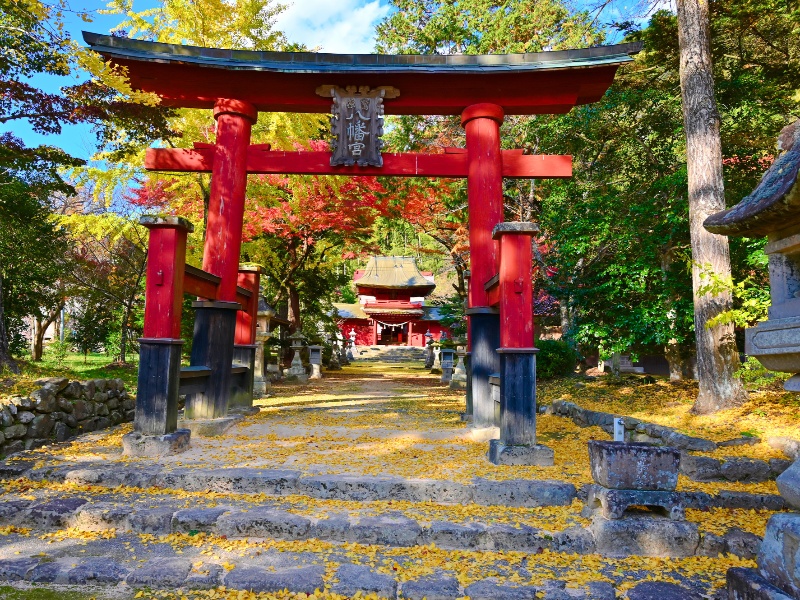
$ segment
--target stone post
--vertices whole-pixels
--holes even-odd
[[[266,344],[271,336],[270,332],[260,331],[256,335],[256,345],[254,375],[254,388],[253,392],[255,397],[268,397],[271,387],[271,383],[268,376],[266,363],[268,355],[266,348]]]
[[[450,383],[450,389],[465,390],[466,388],[467,377],[465,359],[467,353],[466,352],[465,346],[458,346],[456,352],[458,359],[458,361],[455,367]]]
[[[348,358],[347,345],[348,345],[347,341],[343,335],[339,331],[337,334],[337,338],[339,345],[339,354],[340,364],[346,366],[350,364],[350,360]]]
[[[309,349],[309,360],[311,367],[311,373],[309,379],[322,379],[321,367],[322,365],[322,346],[314,345],[308,347]]]
[[[429,331],[425,334],[426,340],[425,363],[424,368],[429,370],[433,368],[435,358],[434,353],[434,343],[432,334]]]
[[[455,350],[452,348],[441,348],[441,367],[442,373],[440,381],[449,385],[452,378],[454,367],[454,360]]]
[[[293,351],[293,358],[287,374],[288,377],[293,377],[302,383],[306,383],[308,380],[308,376],[302,362],[301,352],[305,338],[300,331],[297,331],[288,338],[291,340],[291,347]]]
[[[331,357],[328,369],[332,371],[335,370],[341,370],[340,357],[340,353],[338,341],[334,336],[331,343]]]
[[[432,374],[440,374],[441,372],[440,362],[441,350],[438,346],[434,346],[433,351],[434,357],[432,366],[430,372]]]

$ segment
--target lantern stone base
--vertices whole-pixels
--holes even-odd
[[[193,435],[201,437],[214,437],[222,435],[229,429],[244,419],[243,414],[232,414],[224,417],[213,419],[184,419],[179,421],[178,426],[184,429],[190,430]]]
[[[631,506],[643,506],[662,509],[671,520],[685,520],[685,511],[682,494],[674,491],[615,489],[607,488],[594,484],[589,486],[584,517],[588,517],[598,512],[606,519],[622,519]]]
[[[135,431],[122,436],[123,454],[128,456],[157,458],[181,453],[189,449],[191,433],[188,429],[178,429],[174,432],[162,435],[145,435]]]
[[[490,462],[496,465],[523,466],[554,466],[554,451],[550,448],[540,444],[525,446],[506,446],[498,439],[494,439],[490,441],[489,450],[487,456]]]
[[[311,373],[309,379],[313,380],[322,379],[323,377],[321,371],[321,367],[319,364],[315,364],[311,363]]]

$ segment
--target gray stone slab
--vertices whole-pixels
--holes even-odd
[[[725,544],[725,551],[729,553],[749,560],[755,559],[758,554],[762,542],[762,538],[752,533],[744,531],[736,526],[728,530],[723,537]]]
[[[261,493],[276,495],[295,493],[296,484],[301,472],[292,470],[241,468],[219,468],[221,469],[197,470],[185,469],[170,473],[166,473],[160,478],[160,482],[169,487],[178,487],[191,491],[211,491],[225,493]]]
[[[793,600],[793,599],[771,584],[754,569],[738,568],[732,568],[727,571],[727,584],[728,598],[735,600]]]
[[[397,582],[394,578],[377,572],[366,566],[350,564],[342,564],[337,570],[334,576],[337,581],[332,585],[331,592],[349,597],[360,593],[364,595],[371,594],[376,594],[381,597],[395,598],[397,594]]]
[[[199,437],[217,437],[223,435],[234,426],[244,420],[244,416],[240,414],[231,414],[227,416],[213,419],[182,419],[178,421],[178,428],[191,431],[192,435]]]
[[[123,454],[131,456],[156,458],[164,456],[177,454],[185,451],[189,448],[191,432],[187,429],[179,429],[172,433],[164,435],[144,435],[135,431],[122,436]]]
[[[8,559],[0,560],[0,580],[7,581],[16,581],[25,579],[29,572],[40,563],[39,559],[33,558],[17,558],[15,559]]]
[[[229,588],[239,590],[248,590],[256,592],[276,592],[287,589],[291,592],[298,593],[313,594],[318,589],[323,590],[323,577],[325,573],[325,567],[318,565],[273,571],[259,568],[236,568],[224,575],[223,584]]]
[[[171,532],[172,522],[172,518],[175,511],[175,507],[160,507],[162,508],[144,509],[136,510],[128,516],[128,525],[131,531],[138,533],[166,534]]]
[[[387,515],[372,517],[364,517],[351,525],[348,535],[349,540],[364,544],[379,544],[400,547],[417,545],[422,537],[422,528],[416,521],[399,514]]]
[[[543,538],[540,531],[532,527],[523,525],[519,527],[503,524],[494,524],[487,527],[487,532],[493,548],[499,550],[514,550],[538,552],[549,545]]]
[[[309,537],[326,540],[335,541],[347,541],[351,523],[349,517],[346,513],[335,513],[329,515],[327,519],[317,519],[312,522],[311,529],[309,533]]]
[[[271,537],[290,540],[307,538],[309,534],[311,522],[308,518],[277,509],[265,508],[258,508],[248,511],[234,511],[223,514],[217,519],[217,532],[228,537]]]
[[[161,469],[156,467],[140,467],[134,468],[106,465],[98,467],[82,468],[77,469],[73,468],[66,471],[64,475],[64,482],[93,485],[101,485],[111,487],[123,486],[147,488],[153,486]]]
[[[673,520],[682,520],[686,517],[682,494],[673,491],[609,489],[598,485],[588,486],[588,497],[585,505],[592,510],[599,510],[606,519],[621,519],[631,506],[640,506],[655,507],[660,509]]]
[[[219,587],[224,570],[220,565],[213,563],[209,563],[197,568],[192,569],[186,578],[183,585],[191,589],[209,589]]]
[[[425,543],[434,543],[439,547],[447,549],[465,549],[483,547],[488,547],[490,541],[486,526],[480,523],[471,523],[459,524],[443,521],[435,521],[425,530]]]
[[[136,587],[141,586],[160,588],[174,588],[182,585],[186,579],[191,569],[190,560],[178,558],[155,558],[146,561],[128,575],[126,581],[128,585]]]
[[[10,501],[0,502],[0,520],[8,522],[13,522],[18,518],[23,516],[25,509],[31,505],[31,502],[27,500],[12,500]]]
[[[222,507],[206,508],[192,508],[180,510],[175,512],[172,517],[172,530],[176,532],[203,531],[208,532],[213,530],[219,517],[226,512],[233,510],[231,507],[223,506]]]
[[[496,465],[519,466],[554,466],[554,451],[550,448],[541,444],[537,444],[530,446],[507,446],[502,444],[500,440],[490,440],[489,450],[487,454],[488,461]]]
[[[390,500],[399,498],[401,494],[405,493],[405,479],[398,477],[363,476],[336,475],[320,475],[299,478],[297,485],[298,492],[319,498],[361,501],[382,500]]]
[[[718,494],[711,497],[710,503],[710,507],[732,508],[738,508],[760,510],[762,509],[775,511],[782,510],[786,507],[786,502],[782,496],[771,494],[753,494],[745,492],[722,491]]]
[[[758,556],[759,571],[768,581],[790,596],[800,597],[800,513],[779,513],[773,515],[768,521],[765,535]]]
[[[616,592],[614,586],[608,582],[598,581],[588,582],[588,589],[587,600],[616,600]]]
[[[591,554],[595,552],[595,540],[590,530],[580,526],[574,526],[552,534],[552,538],[551,549],[558,552],[574,554]]]
[[[796,510],[800,510],[800,459],[798,459],[776,479],[777,486],[780,493],[783,498],[788,505]]]
[[[637,585],[628,592],[628,600],[702,600],[701,596],[693,591],[672,583],[651,581],[646,581]]]
[[[706,482],[718,480],[722,477],[721,472],[722,461],[714,458],[703,456],[696,456],[686,452],[682,453],[679,467],[680,473],[686,475],[690,480],[701,482]]]
[[[720,468],[720,472],[721,476],[729,481],[752,483],[767,481],[771,478],[771,471],[768,463],[762,460],[737,457],[726,457]]]
[[[35,567],[26,574],[26,579],[34,583],[67,583],[66,575],[67,571],[61,563],[55,562],[44,562]]]
[[[399,495],[397,499],[419,502],[432,501],[444,503],[451,503],[464,504],[472,501],[472,491],[470,486],[446,480],[420,479],[406,479],[398,491]]]
[[[401,591],[401,597],[410,600],[455,600],[461,597],[459,582],[455,577],[441,573],[414,580],[407,581],[402,584]]]
[[[66,574],[67,583],[72,584],[103,583],[115,584],[125,580],[129,572],[129,570],[111,559],[103,557],[95,557],[82,560],[77,566],[68,570]]]
[[[515,587],[505,584],[500,584],[492,580],[483,580],[474,583],[465,588],[464,593],[472,600],[532,600],[537,598],[538,589],[533,586],[525,586]]]
[[[35,504],[26,510],[25,521],[44,528],[61,527],[65,526],[80,507],[87,503],[87,499],[74,498],[60,498],[42,502]]]
[[[85,531],[104,531],[104,530],[121,528],[126,524],[128,515],[134,510],[131,506],[124,506],[108,502],[98,502],[100,503],[86,504],[79,508],[74,519],[75,526]]]
[[[594,536],[597,553],[610,557],[623,557],[632,555],[666,557],[684,557],[694,555],[699,545],[700,540],[697,524],[647,516],[632,516],[617,520],[609,520],[598,516],[593,519],[590,528]]]
[[[569,505],[576,496],[577,492],[574,485],[562,482],[545,480],[513,480],[495,481],[479,478],[475,478],[473,490],[473,498],[475,503],[481,505],[496,505],[520,507],[561,506]]]

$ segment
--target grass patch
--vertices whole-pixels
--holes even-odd
[[[10,586],[0,586],[0,598],[7,600],[97,600],[130,598],[134,595],[118,591],[112,596],[107,592],[103,590],[99,590],[91,592],[67,591],[60,589],[49,589],[38,587],[32,587],[18,588]]]
[[[68,354],[61,364],[57,364],[52,354],[46,351],[42,361],[36,362],[25,360],[18,360],[21,372],[18,376],[7,371],[0,375],[0,396],[29,393],[36,388],[35,380],[48,377],[66,377],[72,380],[105,379],[121,378],[125,383],[126,388],[130,393],[135,394],[137,379],[138,356],[134,354],[130,363],[124,366],[111,364],[111,358],[105,354],[93,353],[85,357],[81,354]]]

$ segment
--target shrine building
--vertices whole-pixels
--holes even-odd
[[[358,303],[333,303],[339,318],[339,326],[343,336],[349,339],[352,331],[356,332],[356,346],[399,345],[423,347],[427,342],[425,334],[430,333],[437,341],[444,331],[450,336],[448,329],[440,324],[438,308],[424,305],[424,300],[436,287],[432,272],[420,272],[413,257],[393,256],[372,256],[364,269],[355,271],[353,278],[358,291]]]

